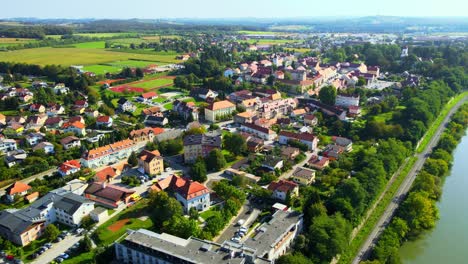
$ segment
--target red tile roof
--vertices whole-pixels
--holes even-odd
[[[215,102],[208,106],[207,109],[214,111],[227,108],[235,107],[235,105],[230,102],[226,100],[222,100],[224,101]]]
[[[111,167],[109,166],[97,172],[95,176],[96,180],[100,182],[104,182],[117,176],[115,170]]]
[[[76,168],[76,169],[80,169],[81,165],[79,161],[77,160],[72,160],[64,162],[60,165],[60,166],[59,170],[65,173],[70,170]]]
[[[298,187],[298,186],[299,185],[294,182],[286,180],[281,180],[277,182],[273,182],[268,186],[268,190],[272,191],[276,191],[285,192],[285,193],[293,191],[294,189]]]
[[[95,120],[98,122],[104,123],[108,123],[110,120],[110,116],[100,116]]]
[[[156,135],[160,134],[164,132],[164,130],[165,129],[156,127],[154,128],[147,127],[142,129],[136,130],[134,130],[130,132],[130,137],[132,138],[136,136],[138,137],[142,135],[147,135],[151,132],[155,135]]]
[[[150,187],[154,191],[160,191],[164,190],[168,188],[175,192],[179,193],[183,197],[187,200],[189,200],[202,195],[209,193],[208,188],[198,182],[176,176],[177,175],[172,175],[159,181]]]
[[[6,189],[6,193],[9,195],[13,195],[24,192],[32,188],[32,187],[27,184],[26,184],[22,182],[18,181]]]

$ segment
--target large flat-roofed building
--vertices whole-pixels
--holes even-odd
[[[160,234],[141,229],[136,231],[130,231],[130,234],[122,241],[115,244],[116,259],[122,263],[145,264],[161,263],[168,264],[193,264],[197,263],[204,264],[209,263],[213,264],[218,263],[242,264],[247,263],[245,258],[237,257],[231,257],[231,253],[221,250],[221,245],[208,241],[202,240],[195,238],[184,239],[164,233]]]
[[[238,243],[227,241],[221,244],[195,238],[184,239],[164,233],[160,234],[142,229],[135,231],[129,229],[129,234],[125,239],[120,242],[115,243],[115,247],[116,259],[121,263],[144,264],[162,263],[167,264],[207,264],[216,264],[220,263],[231,264],[272,264],[279,257],[287,252],[292,245],[293,241],[302,230],[303,222],[302,213],[291,211],[277,211],[269,222],[267,222],[256,228],[254,237],[248,239],[243,243]]]
[[[293,240],[302,232],[303,226],[303,216],[301,213],[293,211],[276,211],[269,222],[266,222],[256,228],[254,236],[247,239],[244,244],[247,248],[252,248],[256,250],[255,255],[259,258],[266,259],[272,261],[287,253],[293,243]]]

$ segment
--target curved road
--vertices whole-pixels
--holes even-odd
[[[452,116],[467,99],[467,97],[465,97],[456,104],[449,112],[438,128],[423,152],[415,155],[417,159],[407,176],[404,180],[390,203],[367,239],[361,247],[357,255],[352,262],[353,264],[357,264],[367,259],[379,237],[390,221],[403,198],[407,195],[415,179],[417,174],[422,167],[432,150],[437,144],[447,124],[449,123]]]

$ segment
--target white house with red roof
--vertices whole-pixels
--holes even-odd
[[[299,185],[296,183],[292,181],[286,180],[281,180],[277,182],[273,182],[268,186],[268,190],[273,191],[272,196],[274,199],[278,199],[284,201],[287,199],[288,195],[291,197],[298,196],[299,194]]]
[[[308,133],[307,132],[303,133],[296,133],[288,131],[281,131],[279,134],[279,143],[285,145],[291,140],[296,140],[308,146],[309,150],[313,151],[317,149],[318,139],[314,134]]]
[[[152,186],[150,188],[151,191],[163,191],[169,189],[173,192],[176,199],[181,203],[184,208],[185,213],[189,212],[191,208],[195,208],[199,211],[204,211],[208,209],[210,205],[210,193],[209,189],[205,186],[198,182],[176,176],[177,175],[172,175],[168,177],[157,182]]]
[[[140,95],[137,99],[138,100],[144,102],[151,100],[156,99],[158,96],[156,92],[146,92],[148,93],[144,93]]]
[[[27,193],[32,187],[27,184],[23,183],[24,182],[17,181],[6,189],[5,191],[7,200],[10,202],[13,202],[16,195],[17,196],[25,196]]]
[[[58,170],[59,174],[64,177],[71,174],[78,172],[80,170],[81,166],[80,162],[77,160],[68,160],[70,161],[66,161],[61,164]]]
[[[99,127],[111,127],[113,123],[113,121],[112,117],[108,116],[99,116],[96,120],[96,125]]]

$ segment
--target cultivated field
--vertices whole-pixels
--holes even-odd
[[[108,51],[103,48],[96,48],[101,45],[101,42],[91,42],[89,43],[75,44],[74,47],[56,48],[50,47],[29,49],[0,53],[0,60],[5,61],[18,62],[43,65],[54,64],[67,66],[72,65],[87,65],[111,63],[116,61],[139,60],[145,60],[157,64],[167,64],[177,62],[174,55],[150,54],[131,53],[112,51]]]
[[[293,39],[294,40],[286,39],[248,39],[250,40],[242,41],[240,42],[246,42],[250,44],[252,44],[256,43],[260,45],[273,45],[277,44],[294,43],[298,43],[303,42],[303,40]]]
[[[12,46],[20,44],[25,44],[27,43],[37,41],[33,39],[23,38],[0,38],[0,47]]]

